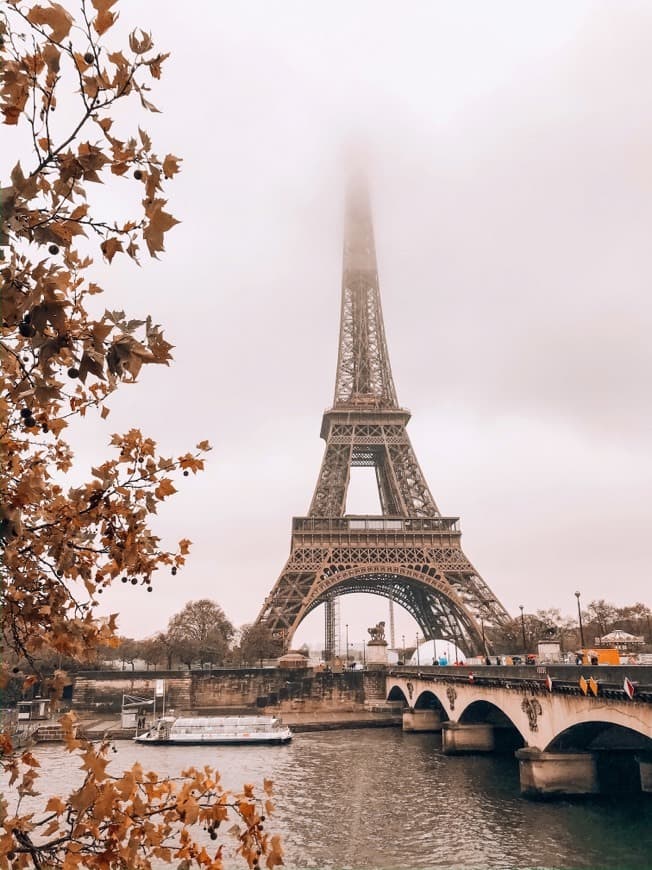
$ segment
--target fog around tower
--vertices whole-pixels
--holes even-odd
[[[138,425],[173,454],[206,437],[215,445],[205,474],[189,481],[160,513],[157,530],[173,542],[186,535],[195,542],[188,567],[176,577],[157,577],[154,593],[114,587],[103,597],[106,611],[121,611],[120,632],[134,637],[153,633],[190,598],[213,597],[236,624],[253,621],[288,556],[291,517],[307,512],[324,448],[318,433],[323,409],[332,403],[338,336],[343,206],[351,142],[363,146],[372,200],[385,329],[399,402],[413,412],[409,437],[441,511],[461,518],[463,549],[510,613],[554,606],[572,614],[576,588],[584,600],[650,601],[649,537],[651,484],[652,180],[652,8],[644,2],[484,3],[281,2],[203,3],[180,17],[178,4],[133,0],[121,5],[121,26],[151,26],[158,47],[174,52],[154,99],[163,111],[148,127],[164,150],[184,156],[183,172],[170,188],[172,211],[181,219],[159,264],[113,264],[105,285],[124,284],[111,304],[153,314],[176,347],[172,369],[143,372],[138,385],[113,398],[108,421],[84,424],[80,457],[94,464],[112,432]],[[386,617],[386,601],[360,602],[356,595],[340,605],[353,642],[366,636],[366,627]],[[351,512],[364,512],[372,494],[362,478],[354,480]],[[297,641],[321,639],[321,614],[314,614],[297,635]],[[397,613],[397,634],[414,635],[413,620]]]

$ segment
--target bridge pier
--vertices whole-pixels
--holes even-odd
[[[455,722],[443,722],[442,727],[442,750],[444,754],[474,753],[481,752],[490,752],[495,748],[494,729],[493,725],[486,723],[470,724]]]
[[[409,709],[403,711],[402,724],[402,730],[406,732],[440,732],[442,729],[442,721],[441,714],[438,710],[428,709]]]
[[[532,797],[542,797],[550,795],[577,794],[595,794],[600,792],[596,757],[594,753],[586,752],[563,753],[545,752],[529,746],[515,752],[519,765],[521,794]]]
[[[646,753],[638,756],[639,772],[640,774],[641,792],[652,794],[652,753]]]

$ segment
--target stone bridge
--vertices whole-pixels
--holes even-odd
[[[652,667],[582,667],[557,665],[544,667],[405,667],[389,670],[386,680],[387,700],[403,704],[403,730],[420,731],[441,731],[444,754],[499,751],[513,751],[518,759],[522,793],[532,796],[628,791],[652,792]],[[634,689],[630,699],[624,687],[626,676]]]

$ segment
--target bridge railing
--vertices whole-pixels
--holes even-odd
[[[475,667],[459,666],[403,666],[388,669],[388,677],[425,680],[448,683],[467,684],[525,692],[582,695],[619,700],[631,700],[624,687],[626,677],[634,688],[633,700],[652,704],[652,666],[597,666],[589,667],[553,665],[544,667],[479,666]],[[592,677],[597,686],[597,696],[589,689],[588,682]],[[580,683],[580,677],[587,681],[586,691]],[[547,682],[548,676],[552,682],[550,689]]]

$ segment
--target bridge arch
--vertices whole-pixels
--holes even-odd
[[[631,724],[627,725],[604,719],[588,718],[584,721],[575,722],[555,736],[545,748],[545,751],[557,752],[562,751],[637,751],[652,752],[652,738],[645,733],[645,729],[638,729]]]
[[[387,701],[402,701],[405,708],[410,706],[408,699],[403,691],[399,686],[395,685],[390,690],[387,695]]]
[[[437,694],[429,690],[422,690],[416,699],[413,710],[436,710],[440,715],[442,721],[448,721],[449,717],[447,712],[442,702],[437,695]]]
[[[547,753],[585,753],[592,757],[601,792],[611,794],[625,794],[640,793],[643,787],[640,769],[640,756],[652,757],[652,738],[634,728],[604,720],[588,719],[581,722],[572,724],[557,735],[546,747]]]
[[[506,714],[502,708],[490,701],[481,698],[472,700],[460,713],[458,721],[461,724],[488,724],[493,726],[495,747],[497,751],[513,751],[526,745],[527,740],[521,729],[510,716]]]
[[[592,705],[583,710],[575,712],[572,724],[558,732],[546,745],[545,750],[552,751],[569,743],[590,739],[596,739],[600,733],[605,732],[609,729],[620,728],[620,731],[613,731],[612,736],[622,735],[626,732],[636,734],[645,742],[652,743],[652,723],[645,717],[641,715],[635,706],[629,707],[625,706],[621,707],[610,705],[606,708],[596,710]]]

